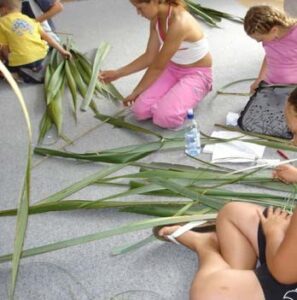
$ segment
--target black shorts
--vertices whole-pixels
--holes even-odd
[[[42,59],[25,65],[13,66],[8,66],[8,68],[10,71],[11,72],[19,72],[21,68],[29,69],[35,72],[37,72],[41,70],[42,68],[44,59]]]
[[[23,77],[24,82],[29,83],[43,83],[44,79],[45,68],[43,63],[45,59],[42,59],[25,65],[15,66],[8,66],[8,69],[13,73],[17,73],[22,79]]]
[[[266,249],[266,239],[263,230],[261,223],[260,225],[259,223],[258,232],[259,259],[261,265],[254,271],[259,281],[265,296],[265,300],[297,300],[297,283],[288,285],[282,284],[275,280],[268,269],[266,262],[265,247]],[[265,209],[263,213],[267,217],[267,209]]]

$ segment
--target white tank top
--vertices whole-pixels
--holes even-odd
[[[180,46],[176,53],[172,56],[171,61],[178,64],[191,64],[196,62],[203,58],[209,51],[209,45],[207,39],[204,37],[198,41],[192,42],[183,41]],[[160,25],[159,20],[157,20],[156,25],[156,30],[162,47],[164,43],[164,38],[162,38],[160,30]],[[167,18],[166,19],[166,33],[168,30],[168,25],[170,16],[171,18],[172,7],[170,6]]]

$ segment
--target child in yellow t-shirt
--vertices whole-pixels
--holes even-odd
[[[6,60],[9,70],[17,77],[22,75],[21,69],[29,69],[34,72],[38,72],[42,67],[42,63],[48,52],[48,45],[58,50],[64,58],[71,58],[71,54],[45,32],[43,30],[40,24],[36,21],[21,13],[21,1],[17,0],[0,0],[0,46],[2,59]]]

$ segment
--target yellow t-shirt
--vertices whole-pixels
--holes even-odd
[[[44,58],[47,54],[48,48],[47,43],[41,39],[41,35],[42,29],[41,25],[36,21],[28,17],[20,12],[14,12],[6,15],[0,18],[0,44],[8,46],[9,50],[9,66],[18,66],[28,64],[39,60]]]

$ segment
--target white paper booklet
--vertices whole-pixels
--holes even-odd
[[[212,153],[212,163],[243,163],[256,161],[262,158],[265,150],[265,146],[253,144],[253,143],[244,142],[237,140],[233,141],[213,144],[214,145],[206,145],[203,150],[204,153]],[[230,139],[238,137],[249,138],[249,137],[237,132],[225,131],[214,131],[211,136],[224,139]]]

